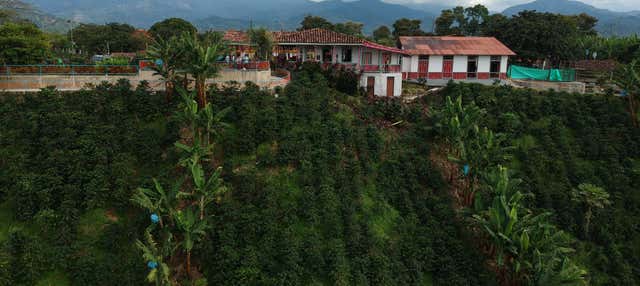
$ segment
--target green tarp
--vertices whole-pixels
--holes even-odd
[[[568,70],[552,69],[548,70],[525,67],[520,66],[512,65],[509,70],[509,77],[513,79],[526,79],[530,80],[551,81],[575,81],[575,70]]]

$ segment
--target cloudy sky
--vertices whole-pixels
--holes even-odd
[[[423,3],[427,2],[436,3],[455,3],[460,5],[467,6],[470,4],[483,4],[493,11],[501,11],[507,7],[528,2],[532,2],[534,0],[385,0],[385,2],[406,3]],[[640,10],[640,0],[582,0],[580,1],[595,6],[595,7],[608,9],[616,11],[623,11]]]

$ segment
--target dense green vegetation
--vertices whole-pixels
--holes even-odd
[[[640,252],[638,248],[640,236],[635,225],[639,218],[638,206],[640,198],[636,188],[639,177],[637,161],[639,156],[637,145],[640,134],[628,117],[625,101],[612,96],[597,96],[547,92],[540,93],[524,90],[463,85],[448,87],[445,95],[462,96],[465,103],[475,103],[492,116],[485,116],[482,122],[492,130],[505,134],[514,150],[508,166],[523,180],[522,189],[534,195],[529,202],[540,211],[551,211],[553,223],[580,240],[575,245],[578,262],[587,267],[592,285],[636,285],[640,277],[636,266]],[[575,198],[575,194],[584,191],[585,184],[590,184],[610,194],[610,205],[604,204],[602,208],[588,204],[584,200]],[[593,213],[589,219],[587,213]]]
[[[207,94],[213,114],[220,114],[225,127],[215,132],[213,151],[201,165],[207,178],[220,166],[220,183],[228,190],[205,208],[208,227],[192,247],[191,278],[212,285],[242,284],[395,285],[479,285],[508,284],[549,285],[557,277],[574,277],[579,286],[582,269],[592,285],[635,285],[639,279],[640,236],[634,226],[639,218],[640,199],[634,189],[639,178],[637,144],[640,134],[628,118],[625,101],[613,96],[592,96],[469,85],[451,85],[440,94],[408,105],[396,100],[369,101],[355,91],[347,95],[336,90],[316,69],[307,66],[277,98],[251,84],[241,89],[233,85],[209,89]],[[193,168],[184,168],[184,154],[173,142],[190,142],[184,119],[185,106],[177,96],[171,102],[141,86],[131,90],[127,82],[71,93],[46,90],[36,94],[2,96],[0,183],[0,284],[110,285],[113,280],[122,285],[142,285],[146,279],[148,259],[133,242],[146,243],[150,211],[131,201],[138,187],[154,190],[153,177],[167,190]],[[486,251],[498,243],[513,243],[485,236],[475,224],[492,229],[492,203],[494,199],[510,201],[510,207],[523,214],[515,225],[520,240],[527,231],[530,249],[540,250],[545,264],[527,264],[537,254],[515,256],[510,246],[499,252]],[[444,130],[446,114],[464,117],[479,127],[479,138],[501,138],[492,145]],[[185,257],[180,247],[165,263],[175,279],[184,278]],[[541,244],[535,229],[549,230],[565,235],[552,237],[555,244]],[[462,182],[470,180],[478,187],[472,197]],[[518,259],[492,265],[499,254]],[[465,162],[471,166],[467,177],[461,175]],[[537,216],[534,224],[528,223],[527,212]],[[181,228],[172,232],[182,242]],[[466,202],[453,191],[462,191]]]

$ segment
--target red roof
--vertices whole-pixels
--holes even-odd
[[[249,37],[247,33],[243,31],[229,30],[225,32],[223,38],[226,41],[237,44],[249,44]]]
[[[363,46],[369,48],[379,50],[396,53],[407,54],[409,54],[405,51],[394,47],[391,47],[383,45],[368,41],[364,41],[363,44]]]
[[[438,37],[417,36],[413,37],[400,37],[400,42],[404,51],[414,55],[489,55],[512,56],[516,55],[515,53],[495,38],[493,37],[462,37],[448,36]]]
[[[318,28],[300,31],[283,31],[271,32],[273,33],[276,44],[296,44],[341,45],[360,45],[368,48],[403,54],[407,54],[406,51],[401,50],[394,47],[390,47],[367,41],[358,37]],[[247,33],[243,31],[229,30],[224,33],[223,39],[233,44],[249,45],[249,37]]]
[[[275,38],[278,43],[293,44],[361,44],[365,41],[357,37],[332,31],[319,28],[312,29],[299,31],[292,31],[274,32]]]

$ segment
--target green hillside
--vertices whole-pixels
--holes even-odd
[[[306,66],[285,89],[276,91],[277,98],[251,84],[244,88],[232,85],[208,90],[208,98],[226,126],[216,135],[214,152],[204,166],[209,171],[214,165],[221,166],[220,178],[228,190],[207,210],[213,224],[193,250],[194,277],[206,277],[207,285],[495,285],[510,278],[525,285],[541,285],[578,269],[585,269],[591,285],[635,285],[640,279],[638,268],[640,234],[634,226],[640,217],[637,191],[640,132],[629,124],[623,99],[611,96],[593,96],[470,85],[451,85],[441,92],[410,103],[389,99],[370,100],[356,92],[346,95],[342,80],[320,72],[318,67]],[[167,105],[162,94],[151,92],[144,85],[133,89],[125,82],[76,92],[42,91],[36,94],[3,94],[0,98],[0,155],[0,285],[114,285],[144,285],[148,262],[133,243],[153,227],[149,213],[130,201],[137,187],[153,188],[153,177],[163,186],[172,186],[184,171],[175,141],[186,143],[195,138],[183,124],[185,107],[177,96]],[[538,234],[533,223],[527,226],[532,248],[546,259],[540,261],[502,249],[512,257],[502,267],[491,253],[488,235],[478,225],[491,205],[491,171],[497,163],[511,170],[509,185],[523,195],[523,214],[551,213],[542,223],[550,233]],[[480,143],[460,158],[474,163],[468,177],[462,176],[455,160],[446,156],[457,149],[445,118],[475,114],[484,114],[476,121],[478,138],[495,131],[497,145],[485,154]],[[594,210],[590,231],[584,231],[584,205],[571,199],[570,192],[584,182],[603,187],[611,196],[608,208]],[[478,178],[478,205],[465,208],[455,195],[470,178]],[[181,276],[183,254],[168,263]],[[446,111],[461,96],[460,109]],[[570,259],[571,263],[554,264],[557,258]],[[543,243],[535,234],[555,238]],[[516,272],[515,260],[524,262]]]
[[[41,29],[48,32],[65,33],[77,24],[76,23],[51,15],[39,10],[28,4],[19,0],[0,0],[0,15],[4,13],[12,20],[27,20],[37,25]]]

